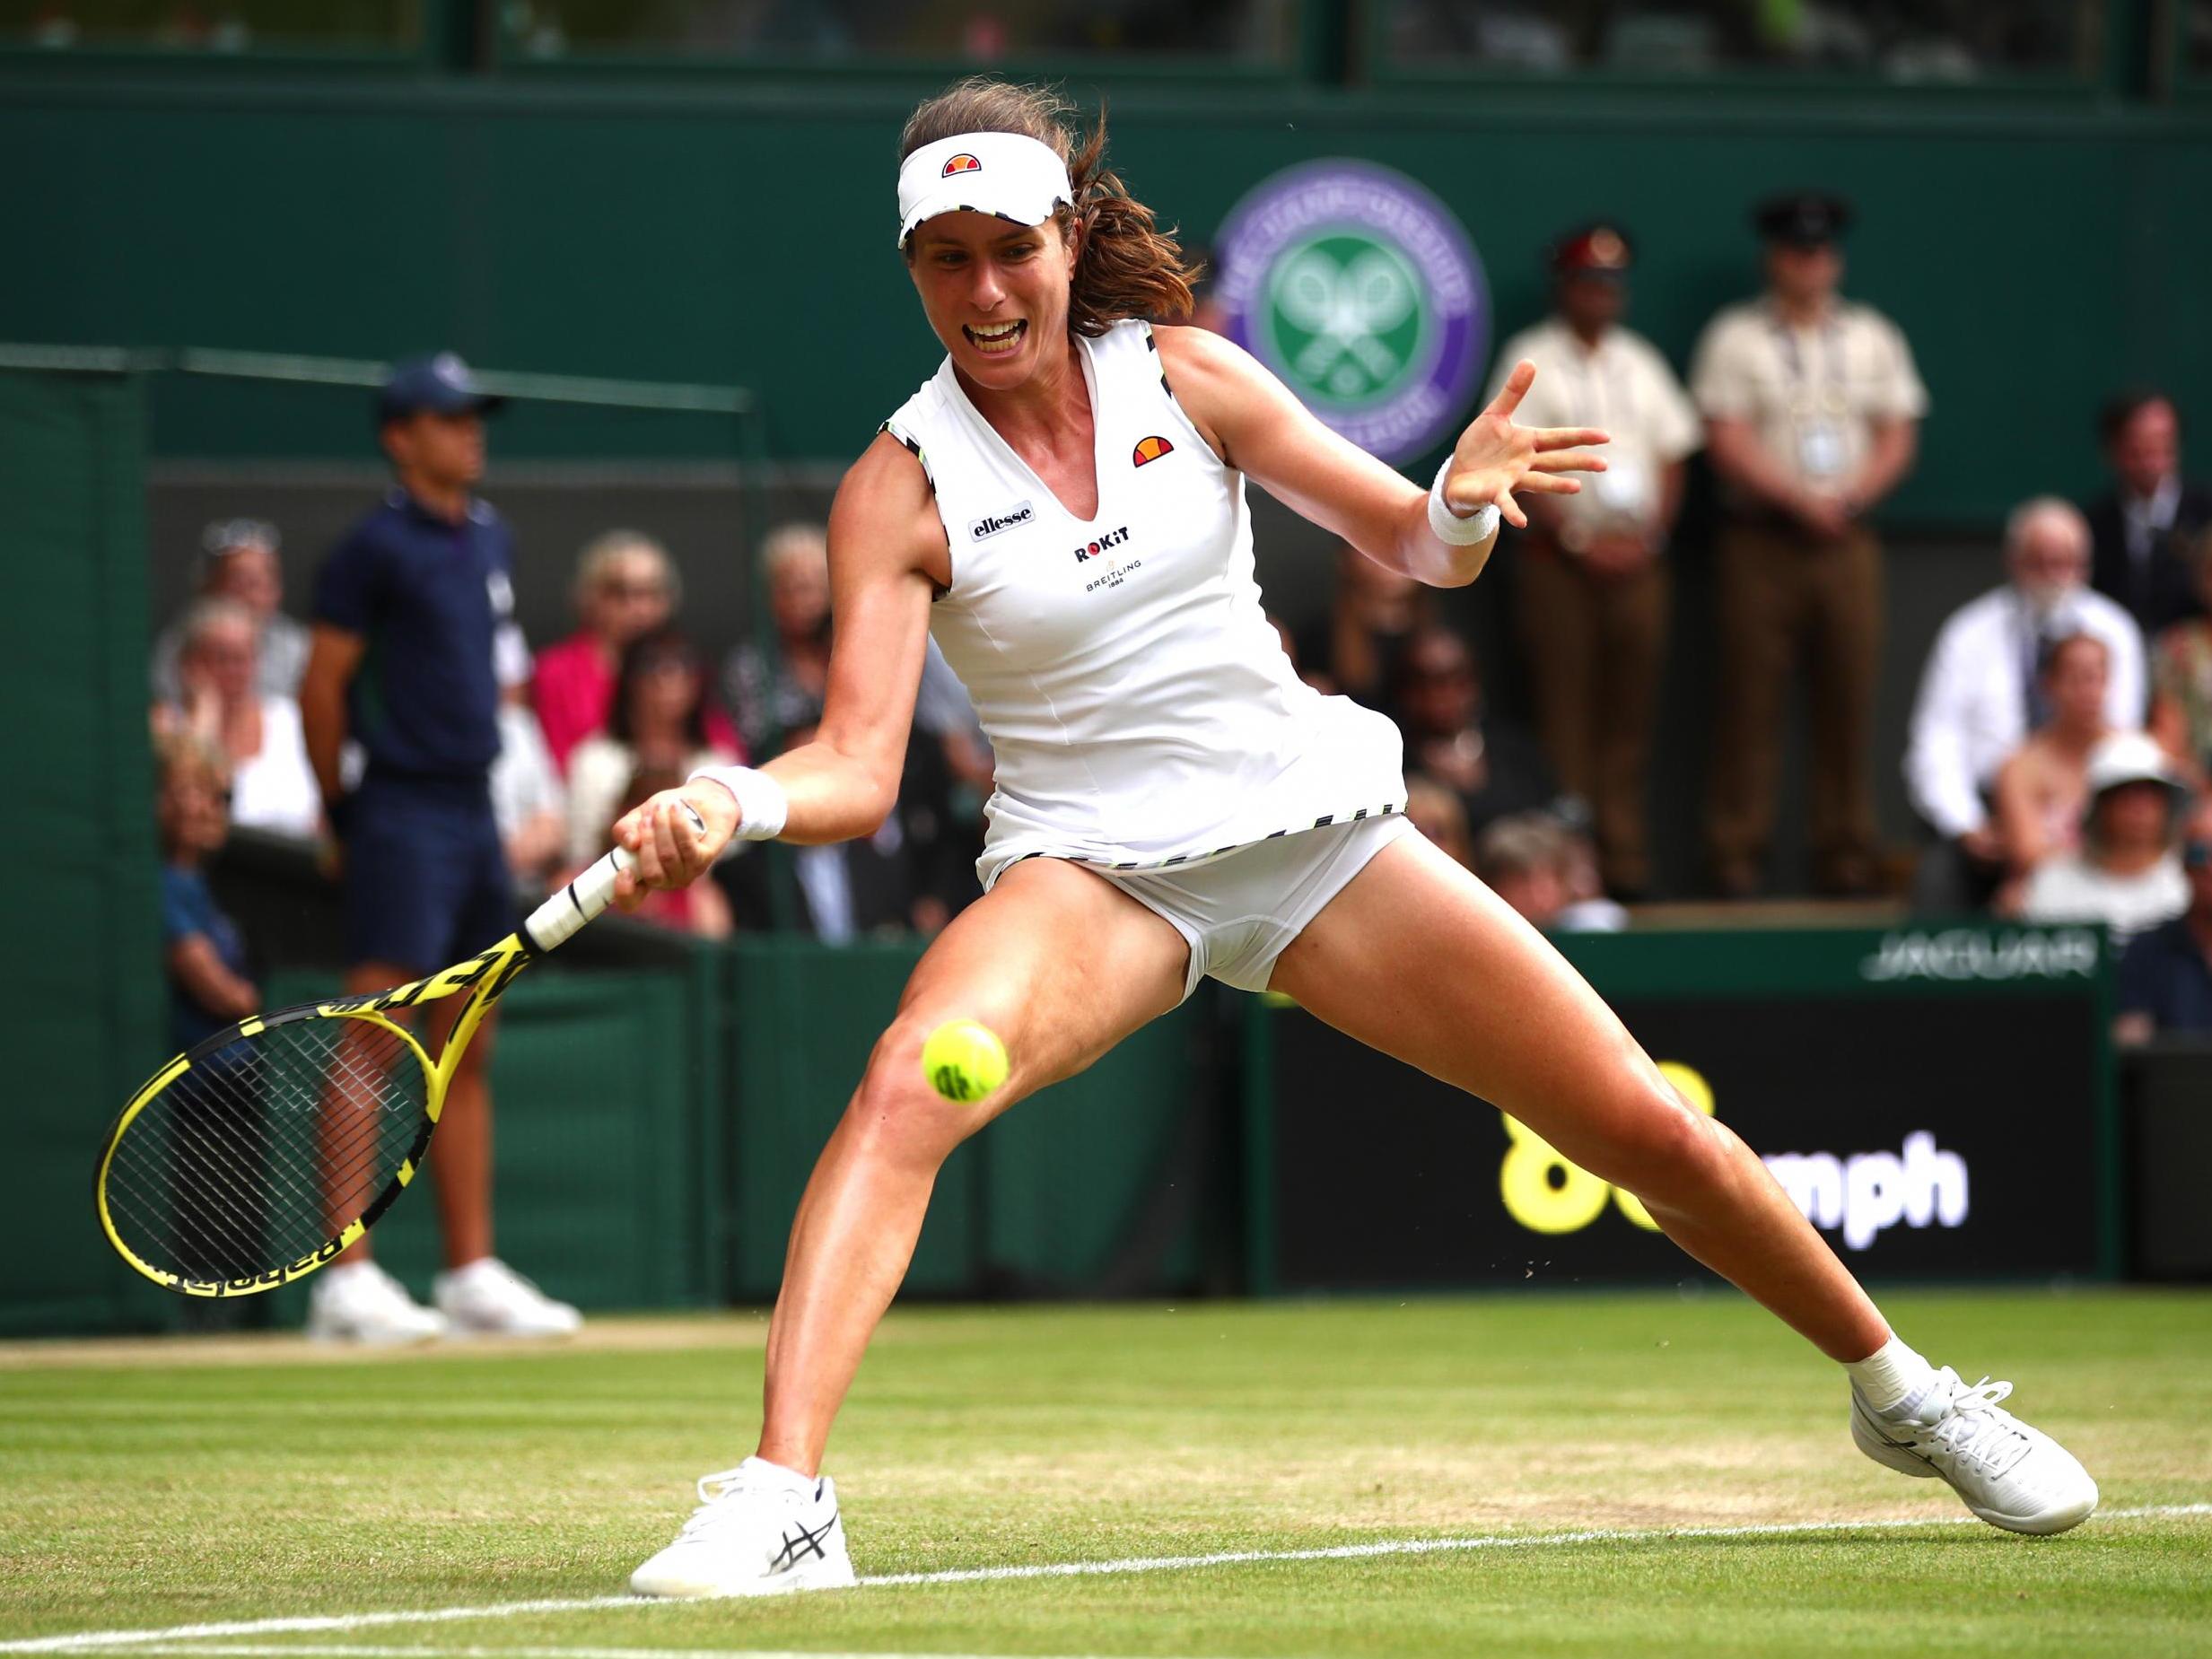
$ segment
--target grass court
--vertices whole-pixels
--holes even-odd
[[[2098,1290],[1895,1294],[1885,1310],[1937,1362],[2014,1379],[2021,1414],[2059,1436],[2101,1480],[2101,1514],[2058,1540],[2016,1539],[1974,1523],[1941,1482],[1900,1479],[1852,1450],[1838,1372],[1735,1295],[1524,1294],[1449,1300],[900,1310],[884,1327],[831,1448],[854,1560],[862,1588],[762,1601],[669,1604],[621,1601],[626,1575],[690,1512],[694,1476],[736,1463],[756,1430],[763,1314],[599,1321],[567,1347],[456,1346],[363,1358],[283,1337],[0,1346],[0,1650],[359,1659],[658,1659],[659,1655],[2181,1655],[2212,1653],[2212,1293]],[[1075,1563],[1113,1570],[985,1576]],[[1174,1566],[1175,1559],[1245,1553],[1265,1559]]]

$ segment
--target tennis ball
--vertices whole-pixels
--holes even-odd
[[[998,1036],[980,1023],[968,1019],[955,1019],[939,1026],[926,1039],[920,1052],[922,1073],[929,1083],[941,1096],[955,1102],[972,1103],[986,1097],[1004,1082],[1010,1067],[1007,1053]]]

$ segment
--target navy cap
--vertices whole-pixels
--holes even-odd
[[[447,415],[493,413],[504,406],[506,398],[485,392],[476,383],[467,363],[457,354],[448,352],[406,360],[393,366],[378,394],[379,422],[399,420],[424,410]]]
[[[1754,208],[1752,220],[1763,240],[1803,248],[1823,246],[1836,240],[1849,227],[1853,217],[1849,204],[1839,196],[1817,191],[1798,191],[1767,198]]]

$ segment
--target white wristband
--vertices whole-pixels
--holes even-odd
[[[735,800],[740,813],[735,838],[754,841],[774,840],[785,828],[790,803],[785,790],[774,778],[763,772],[745,766],[707,766],[694,771],[686,781],[710,781],[724,787]]]
[[[1428,514],[1430,531],[1440,542],[1455,546],[1480,545],[1497,532],[1500,513],[1495,502],[1486,502],[1470,516],[1462,516],[1449,508],[1442,492],[1452,460],[1448,455],[1437,475],[1429,495]]]

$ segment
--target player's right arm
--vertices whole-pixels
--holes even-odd
[[[846,474],[830,512],[828,544],[835,630],[823,715],[816,737],[761,767],[785,790],[790,808],[780,840],[817,845],[873,834],[896,804],[927,641],[932,592],[950,583],[949,554],[926,476],[918,459],[894,438],[883,433]],[[617,899],[626,901],[640,887],[683,886],[706,869],[738,830],[739,808],[729,789],[705,779],[653,797],[616,824],[616,839],[637,856],[637,869],[617,886]],[[695,808],[705,827],[695,832],[675,812],[680,802]]]
[[[366,650],[364,636],[319,621],[311,628],[310,653],[298,694],[307,755],[322,796],[327,821],[335,825],[343,790],[340,758],[346,736],[346,693]]]

